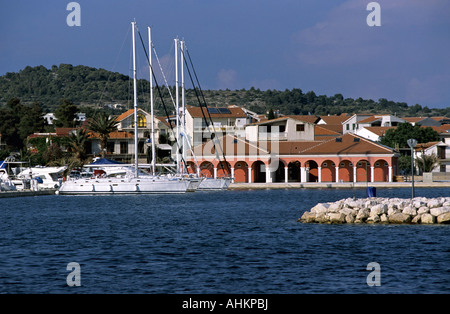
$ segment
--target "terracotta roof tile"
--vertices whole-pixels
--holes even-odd
[[[350,133],[346,133],[345,135],[330,140],[309,148],[301,152],[300,154],[309,155],[313,155],[334,154],[338,155],[355,154],[382,154],[393,153],[393,149],[371,141],[359,136]],[[339,141],[336,139],[340,139]]]
[[[337,115],[325,116],[320,116],[321,119],[328,125],[334,125],[343,124],[341,123],[345,121],[351,116],[349,116],[346,114],[342,114],[338,116]]]
[[[379,126],[381,127],[364,127],[364,128],[373,133],[379,136],[384,136],[387,130],[391,129],[395,129],[398,127],[394,126],[388,127],[383,127]]]

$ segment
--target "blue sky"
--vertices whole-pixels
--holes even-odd
[[[380,0],[381,26],[369,27],[366,22],[368,0],[141,0],[79,0],[81,11],[81,27],[69,27],[66,22],[68,0],[1,1],[0,23],[0,75],[21,70],[28,65],[33,66],[42,65],[48,68],[55,64],[85,65],[129,74],[130,63],[131,21],[135,19],[142,34],[146,39],[146,27],[150,26],[155,47],[170,83],[173,79],[173,39],[178,36],[186,41],[203,89],[247,89],[251,87],[282,90],[296,88],[330,96],[340,92],[344,97],[377,99],[382,98],[436,108],[450,107],[450,0]],[[141,50],[139,62],[141,78],[147,78],[144,54]]]

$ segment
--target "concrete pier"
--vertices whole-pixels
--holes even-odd
[[[230,184],[229,189],[233,190],[234,189],[298,189],[321,188],[340,188],[351,189],[353,188],[364,189],[368,187],[383,188],[411,188],[411,182],[372,182],[368,184],[365,182],[360,182],[354,183],[350,182],[336,183],[332,182],[312,183],[289,182],[291,183],[234,183]],[[450,182],[414,182],[415,188],[446,187],[450,187]]]
[[[46,190],[41,190],[35,191],[29,190],[9,191],[0,191],[0,198],[24,197],[29,196],[35,196],[50,195],[54,195],[56,190],[57,189],[44,189]]]

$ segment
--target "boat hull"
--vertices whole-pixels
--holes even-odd
[[[157,178],[153,179],[145,178],[119,179],[99,178],[101,179],[81,179],[70,181],[65,181],[61,186],[57,194],[66,195],[95,194],[160,194],[185,193],[188,189],[190,182],[186,180],[174,179],[161,179]]]
[[[218,179],[210,178],[205,178],[200,184],[198,187],[198,190],[226,190],[231,182],[232,178],[216,178]]]

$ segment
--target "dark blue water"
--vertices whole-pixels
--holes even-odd
[[[335,225],[298,223],[297,219],[318,202],[332,201],[353,196],[352,190],[303,190],[263,190],[189,193],[185,195],[109,196],[49,196],[0,199],[0,293],[256,293],[289,294],[312,293],[450,293],[450,225]],[[70,262],[79,263],[81,268],[81,287],[68,287],[66,279],[70,272],[66,268]],[[368,287],[366,279],[370,272],[366,268],[370,262],[379,262],[381,286]],[[377,195],[384,197],[410,197],[410,189],[377,189]],[[416,189],[416,196],[448,196],[448,189]],[[366,197],[366,190],[356,190],[356,197]]]

